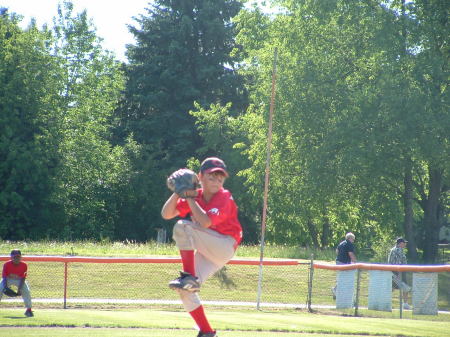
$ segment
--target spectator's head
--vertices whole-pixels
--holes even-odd
[[[407,242],[404,238],[400,237],[398,239],[397,237],[396,243],[397,247],[404,248],[406,245],[408,241]]]
[[[349,232],[350,233],[347,233],[345,237],[346,239],[347,240],[353,243],[355,240],[355,235],[353,233]]]
[[[13,249],[10,254],[11,258],[11,259],[13,262],[13,263],[17,264],[21,261],[22,255],[20,250],[18,249]]]

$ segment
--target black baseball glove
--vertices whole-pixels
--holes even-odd
[[[200,187],[199,180],[196,174],[191,170],[183,168],[185,169],[180,169],[172,173],[167,179],[167,185],[170,190],[175,193],[183,199],[189,196],[185,193],[190,190],[195,190]]]
[[[8,287],[5,287],[3,290],[3,294],[4,294],[10,297],[16,297],[20,295],[15,291]]]

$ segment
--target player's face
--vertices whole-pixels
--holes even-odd
[[[14,254],[16,255],[12,255],[11,258],[14,264],[18,264],[21,260],[22,256],[19,254]]]
[[[215,173],[205,173],[200,175],[200,180],[204,191],[210,193],[215,193],[219,191],[222,188],[225,181],[225,177],[222,173],[218,172],[213,172]]]

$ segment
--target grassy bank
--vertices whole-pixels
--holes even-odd
[[[131,241],[113,242],[105,241],[101,242],[85,241],[66,242],[48,241],[27,242],[23,241],[16,242],[4,241],[0,241],[0,255],[7,255],[14,248],[21,249],[24,255],[61,255],[84,256],[126,257],[167,256],[178,256],[178,251],[173,243],[159,244],[153,241],[145,243],[140,243]],[[265,245],[264,257],[271,258],[310,259],[312,253],[317,260],[333,261],[335,257],[334,249],[320,250],[294,246],[280,245]],[[237,257],[251,257],[255,258],[260,256],[260,246],[256,245],[241,245],[237,252]]]

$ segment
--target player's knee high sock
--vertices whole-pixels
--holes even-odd
[[[199,328],[201,332],[207,333],[209,332],[213,332],[213,331],[205,315],[203,306],[201,304],[198,308],[190,312],[190,314],[196,323]]]
[[[195,276],[195,269],[194,254],[194,250],[180,250],[180,253],[182,261],[183,267],[183,271],[187,272],[194,276]]]

